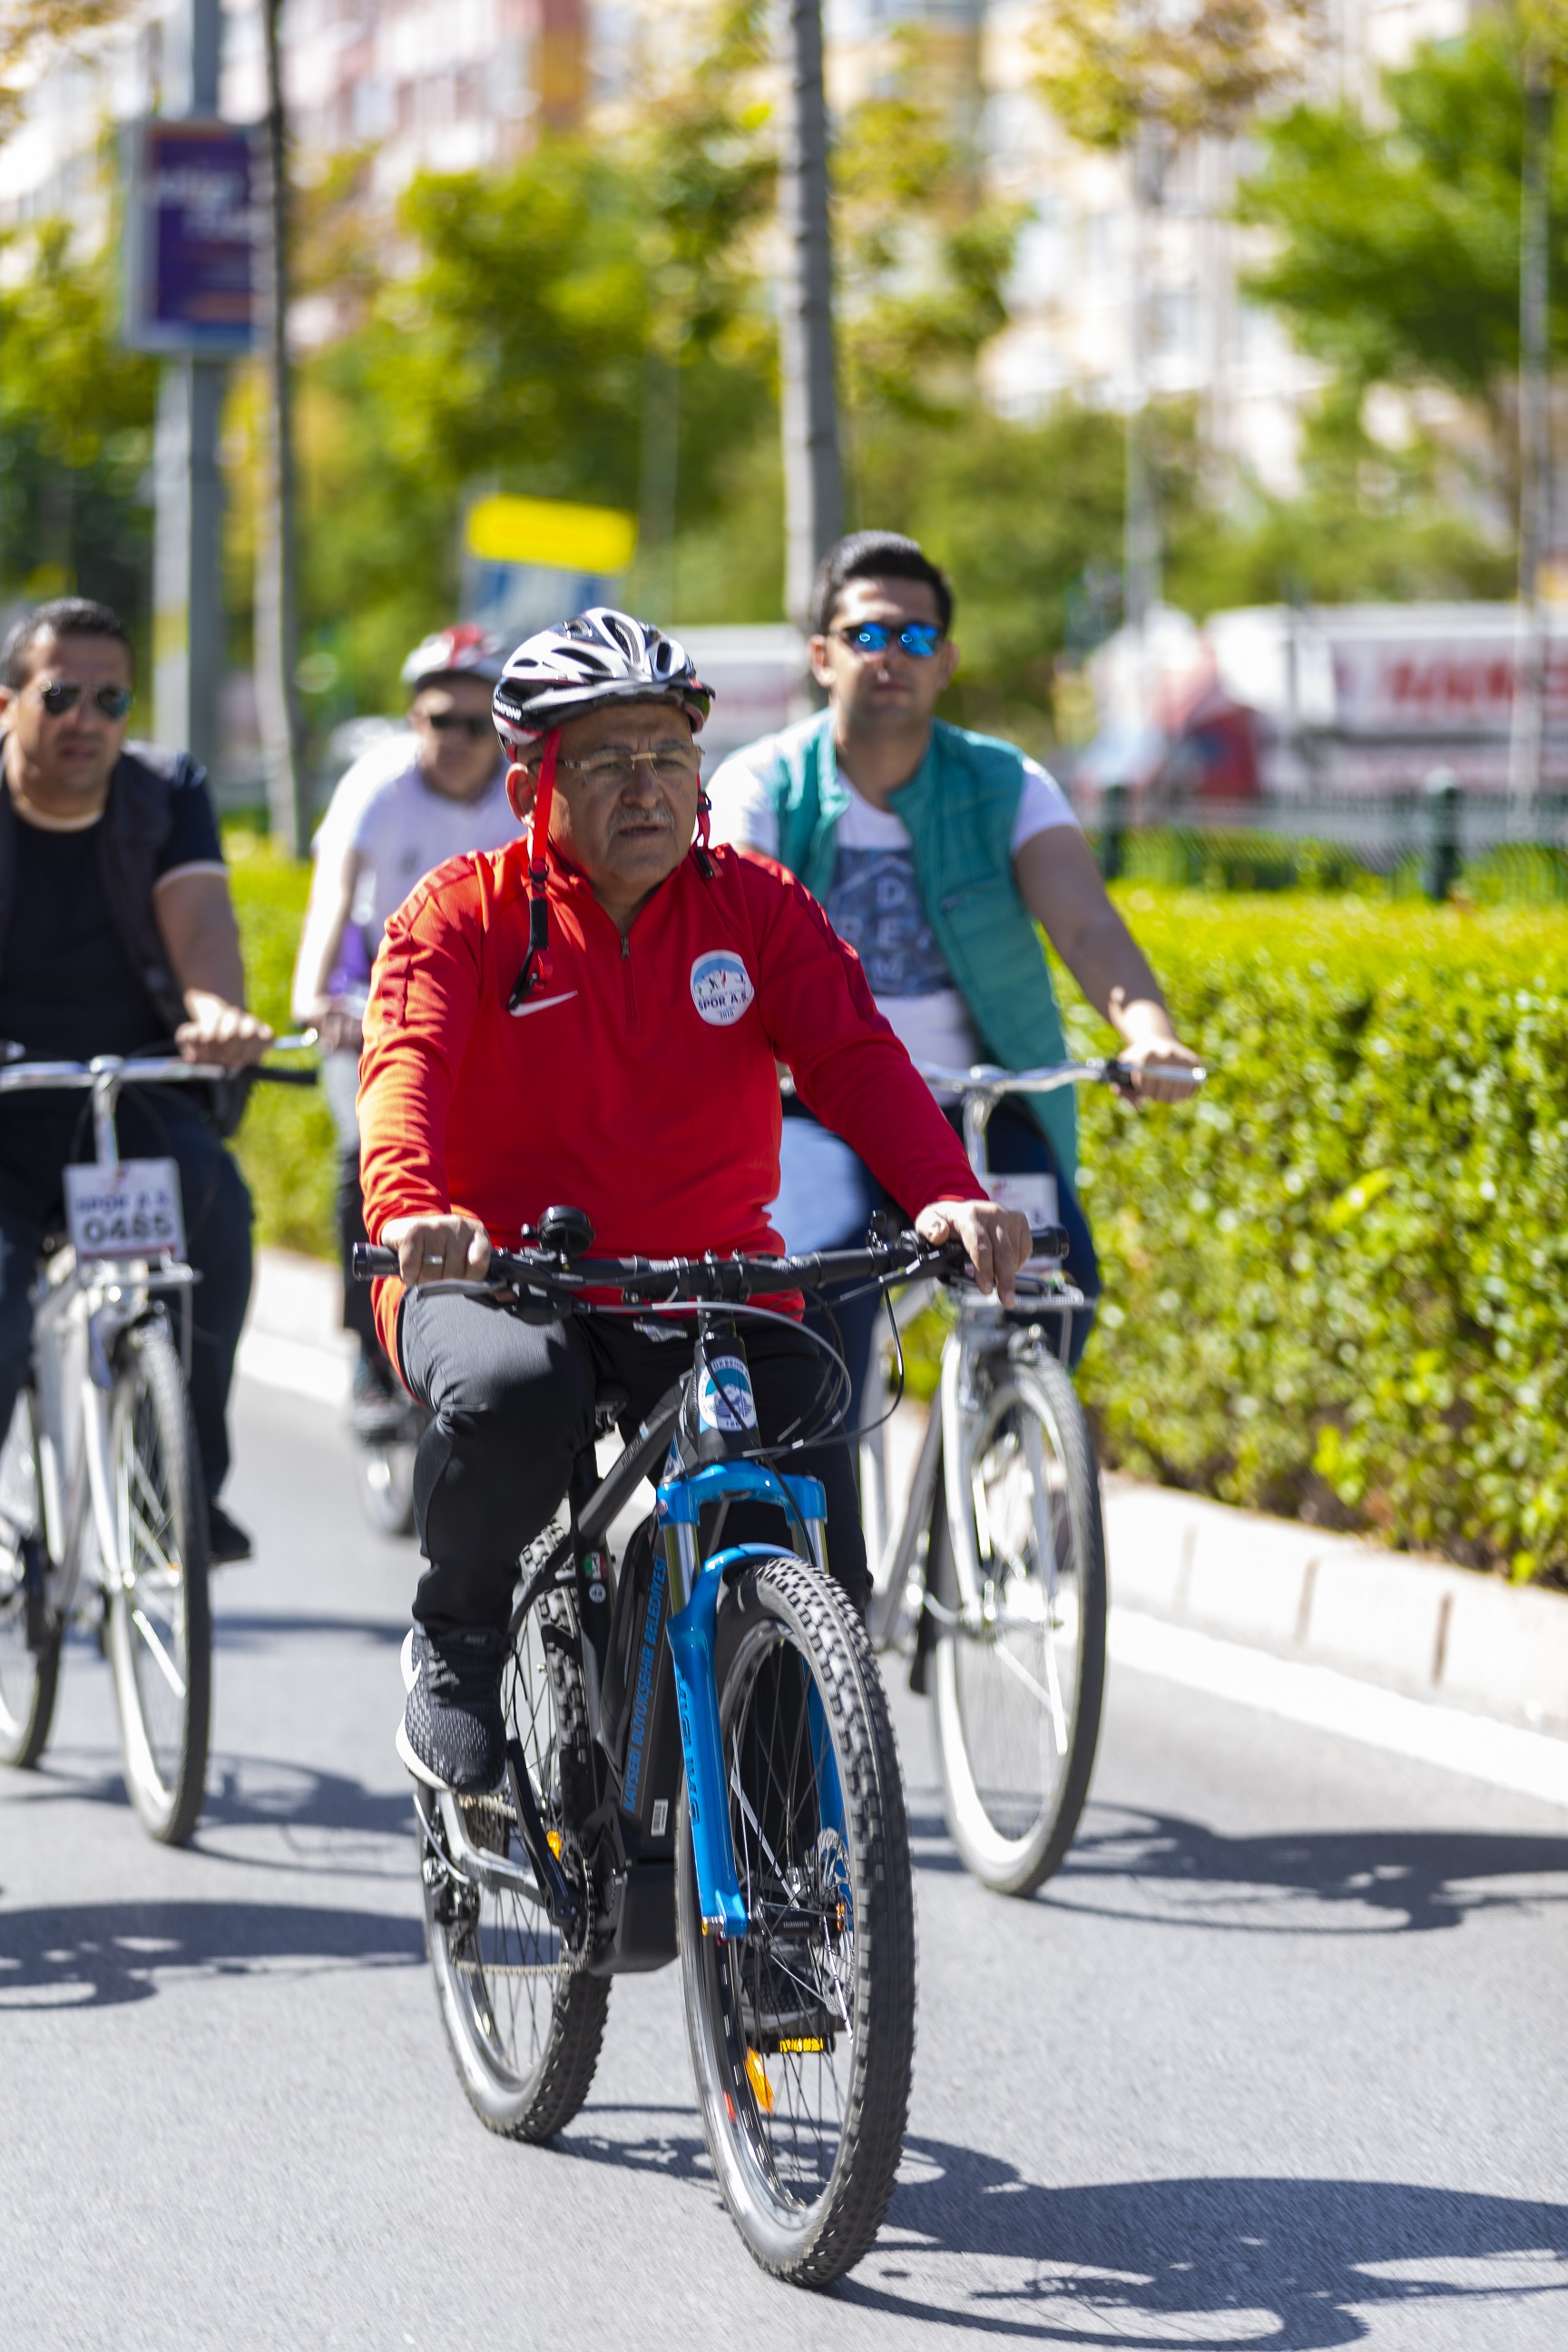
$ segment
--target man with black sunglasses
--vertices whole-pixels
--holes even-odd
[[[984,1059],[1019,1069],[1067,1058],[1058,1005],[1035,926],[1041,926],[1089,999],[1118,1032],[1127,1063],[1194,1066],[1197,1057],[1177,1040],[1155,978],[1109,896],[1064,795],[1046,770],[1014,746],[940,721],[935,706],[958,667],[950,583],[911,539],[868,530],[841,541],[822,562],[815,584],[809,659],[827,709],[731,756],[710,780],[713,836],[773,857],[805,882],[861,961],[877,1003],[915,1060],[957,1069]],[[988,1130],[992,1171],[1020,1181],[1007,1197],[1042,1221],[1051,1205],[1071,1238],[1068,1269],[1091,1300],[1099,1287],[1092,1241],[1074,1189],[1077,1131],[1071,1090],[1000,1105]],[[791,1250],[833,1247],[859,1238],[881,1192],[862,1162],[796,1106],[785,1122],[776,1224]],[[848,1307],[839,1315],[858,1401],[871,1336],[869,1311]],[[1188,1091],[1179,1081],[1133,1077],[1140,1097],[1169,1102]],[[1072,1334],[1075,1362],[1089,1330],[1085,1314]]]
[[[368,1289],[352,1279],[350,1252],[365,1235],[361,1195],[359,1135],[355,1109],[363,1013],[373,962],[388,919],[426,874],[454,856],[500,848],[517,834],[490,705],[505,652],[498,639],[475,625],[463,623],[423,640],[403,666],[403,680],[412,692],[407,731],[373,747],[342,776],[316,838],[310,901],[295,968],[292,1000],[296,1017],[318,1026],[327,1049],[323,1079],[340,1140],[339,1231],[344,1255],[344,1323],[360,1343],[353,1386],[354,1425],[366,1439],[400,1424],[407,1406],[377,1338]]]
[[[109,607],[78,597],[41,604],[14,625],[0,654],[0,1038],[20,1043],[30,1058],[81,1060],[158,1047],[173,1037],[184,1058],[239,1069],[260,1059],[272,1032],[247,1011],[238,934],[205,774],[188,754],[126,741],[134,686],[132,645]],[[119,1136],[126,1157],[174,1158],[179,1167],[189,1257],[201,1277],[194,1296],[193,1411],[209,1501],[214,1562],[249,1556],[249,1539],[216,1500],[227,1469],[226,1402],[251,1280],[250,1196],[215,1123],[221,1112],[192,1098],[205,1089],[130,1090],[119,1107]],[[0,1121],[0,1433],[7,1425],[29,1362],[33,1274],[44,1235],[63,1226],[62,1167],[90,1153],[83,1096],[42,1093],[8,1097]]]

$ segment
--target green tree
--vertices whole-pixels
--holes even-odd
[[[117,293],[109,253],[87,261],[75,253],[67,224],[51,222],[0,238],[0,586],[9,593],[58,593],[70,586],[114,604],[141,635],[147,630],[151,515],[142,487],[151,457],[157,385],[157,362],[122,349],[117,341]]]
[[[773,423],[772,335],[745,248],[770,200],[773,167],[758,112],[733,102],[725,76],[714,73],[659,107],[651,129],[616,142],[551,136],[507,173],[421,177],[403,199],[400,225],[419,256],[409,276],[355,289],[369,312],[363,327],[322,352],[305,373],[300,412],[307,632],[337,627],[364,706],[393,694],[400,649],[450,609],[457,589],[457,521],[467,495],[481,488],[638,508],[652,438],[644,427],[651,384],[673,398],[673,509],[680,528],[700,527],[721,508],[730,474]]]
[[[1479,407],[1505,446],[1520,353],[1520,230],[1523,144],[1522,52],[1517,20],[1482,16],[1462,40],[1424,47],[1410,67],[1383,79],[1391,122],[1372,125],[1348,107],[1298,106],[1258,132],[1264,161],[1241,192],[1239,216],[1275,232],[1275,255],[1250,276],[1249,292],[1281,311],[1295,339],[1352,385],[1439,383]],[[1551,343],[1555,352],[1568,347],[1568,122],[1559,114],[1551,152]]]

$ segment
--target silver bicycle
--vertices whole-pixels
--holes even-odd
[[[35,1285],[32,1368],[0,1452],[0,1762],[27,1768],[42,1755],[52,1722],[65,1627],[74,1615],[96,1623],[112,1670],[128,1792],[149,1833],[164,1843],[186,1842],[200,1812],[207,1759],[211,1695],[207,1507],[186,1387],[191,1358],[193,1268],[186,1263],[178,1168],[174,1160],[120,1160],[115,1113],[122,1087],[223,1080],[232,1073],[170,1056],[0,1066],[0,1095],[66,1089],[90,1092],[95,1160],[63,1171],[66,1232],[41,1264]],[[256,1075],[310,1084],[315,1074],[271,1071]]]
[[[964,1293],[942,1348],[940,1381],[901,1511],[890,1511],[887,1421],[897,1362],[890,1339],[868,1380],[859,1441],[862,1508],[874,1588],[869,1626],[875,1646],[910,1654],[911,1688],[931,1697],[947,1825],[966,1867],[988,1888],[1027,1896],[1058,1867],[1073,1838],[1088,1790],[1100,1721],[1106,1656],[1107,1570],[1098,1465],[1088,1423],[1066,1369],[1073,1316],[1089,1303],[1063,1274],[1037,1265],[1019,1278],[1016,1307]],[[988,1167],[987,1128],[1006,1095],[1045,1092],[1080,1083],[1128,1084],[1128,1068],[1112,1060],[1012,1073],[987,1065],[958,1072],[918,1065],[928,1082],[962,1098],[965,1148],[976,1174],[1003,1204],[1026,1210],[1039,1239],[1057,1225],[1057,1194],[1050,1176],[999,1178]],[[910,1286],[893,1306],[900,1328],[931,1302],[932,1285]],[[1201,1082],[1203,1073],[1161,1067],[1148,1074]],[[1058,1229],[1046,1255],[1065,1255],[1066,1236]]]

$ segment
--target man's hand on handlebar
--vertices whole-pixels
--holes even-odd
[[[187,1062],[216,1064],[237,1070],[258,1063],[273,1042],[274,1033],[267,1024],[238,1006],[216,994],[194,990],[186,992],[185,1002],[190,1017],[176,1029],[174,1041],[182,1058]]]
[[[914,1223],[922,1239],[939,1245],[954,1238],[961,1243],[974,1271],[977,1286],[987,1297],[994,1288],[1004,1307],[1016,1304],[1015,1276],[1029,1260],[1033,1246],[1028,1220],[1021,1212],[1005,1209],[987,1202],[938,1202],[923,1209]]]
[[[487,1230],[473,1219],[458,1213],[416,1215],[394,1219],[384,1226],[379,1239],[384,1246],[397,1250],[400,1279],[409,1287],[446,1281],[483,1281],[489,1268],[492,1250]]]
[[[1115,1059],[1133,1073],[1132,1099],[1167,1104],[1187,1101],[1200,1081],[1184,1076],[1183,1072],[1202,1070],[1201,1057],[1173,1034],[1145,1034],[1121,1045]],[[1147,1073],[1144,1066],[1154,1066]],[[1120,1088],[1125,1097],[1130,1091]]]

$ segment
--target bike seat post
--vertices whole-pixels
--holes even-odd
[[[111,1168],[120,1165],[115,1113],[121,1083],[121,1069],[117,1064],[107,1067],[94,1067],[92,1085],[92,1110],[96,1157],[99,1166]]]

